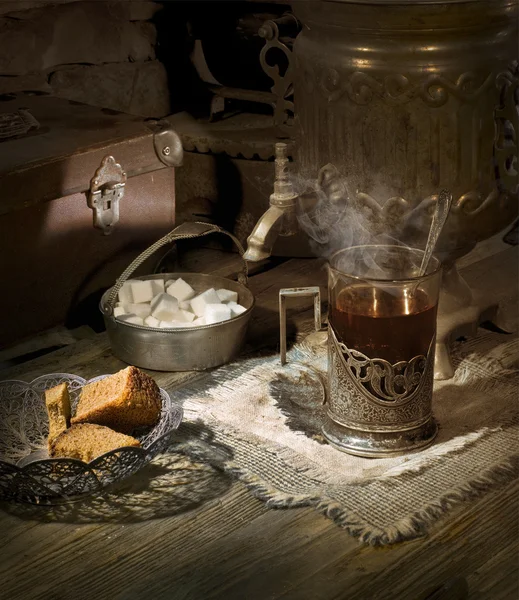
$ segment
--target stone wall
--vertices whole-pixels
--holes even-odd
[[[155,22],[162,7],[160,3],[148,1],[126,1],[30,0],[26,1],[2,0],[0,4],[0,94],[30,90],[42,91],[64,98],[147,117],[159,117],[170,113],[170,97],[166,70],[156,56],[157,33]]]

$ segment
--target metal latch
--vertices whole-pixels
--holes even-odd
[[[94,227],[101,229],[105,235],[110,234],[116,224],[119,220],[119,200],[123,197],[126,180],[126,174],[121,167],[112,156],[105,156],[90,183],[90,189],[87,200],[87,204],[93,211],[93,223]]]

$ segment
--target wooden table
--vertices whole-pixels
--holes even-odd
[[[3,504],[0,519],[2,542],[0,553],[0,598],[5,600],[132,599],[204,600],[209,599],[265,600],[270,599],[425,599],[450,580],[458,576],[466,578],[472,599],[511,600],[519,597],[518,574],[518,486],[514,483],[456,510],[435,525],[428,537],[390,547],[376,548],[360,545],[349,534],[310,508],[290,509],[268,509],[263,502],[253,497],[243,485],[206,466],[183,459],[182,469],[199,469],[214,492],[195,502],[145,520],[94,520],[85,524],[74,518],[74,509],[48,523],[35,508]],[[278,337],[277,293],[280,287],[326,283],[322,261],[296,259],[266,263],[249,280],[258,305],[251,327],[247,350],[270,347],[275,350]],[[28,380],[43,373],[65,371],[88,377],[117,370],[124,365],[112,356],[104,333],[0,373],[1,378],[21,378]],[[469,265],[464,273],[471,283],[484,281],[493,293],[511,301],[511,290],[517,288],[517,252],[513,247],[495,256]],[[312,316],[308,300],[295,301],[289,311],[292,339],[312,330]],[[189,380],[194,374],[153,373],[160,386]],[[220,274],[236,270],[235,257],[217,261]],[[453,599],[458,596],[444,589],[437,597]],[[188,269],[200,264],[189,260],[183,266]],[[181,484],[176,495],[182,497]]]

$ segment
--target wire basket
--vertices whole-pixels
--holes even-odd
[[[134,436],[140,441],[142,447],[124,447],[107,452],[88,463],[72,458],[49,458],[47,447],[48,419],[44,395],[45,390],[64,382],[68,385],[71,403],[71,414],[75,413],[81,389],[84,385],[108,376],[102,375],[88,381],[76,375],[61,373],[56,373],[41,376],[29,383],[16,380],[0,381],[0,499],[41,504],[53,504],[100,492],[106,487],[133,474],[169,446],[172,433],[181,423],[183,412],[181,407],[174,404],[166,391],[160,388],[162,407],[160,419],[154,427],[135,432]]]

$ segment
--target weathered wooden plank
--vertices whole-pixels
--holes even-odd
[[[208,501],[188,512],[135,523],[122,516],[119,522],[103,523],[104,512],[100,514],[97,524],[95,514],[91,515],[94,523],[74,524],[74,509],[64,518],[66,522],[44,523],[28,528],[24,522],[11,515],[1,515],[2,530],[10,530],[9,541],[0,551],[0,574],[4,590],[9,590],[9,598],[47,598],[58,583],[62,597],[116,598],[121,590],[121,581],[125,590],[138,589],[150,570],[150,564],[167,572],[187,560],[195,560],[202,547],[251,521],[268,510],[262,502],[251,497],[242,485],[235,484],[221,497]],[[38,510],[28,508],[26,517],[37,518]],[[67,556],[66,569],[62,568],[63,556]],[[167,508],[161,505],[158,515]],[[88,569],[84,562],[88,556]]]
[[[58,582],[62,597],[138,598],[144,595],[159,599],[222,598],[260,600],[267,598],[350,598],[421,599],[451,578],[459,575],[467,577],[473,598],[492,599],[517,597],[517,525],[508,528],[507,524],[516,522],[517,488],[511,487],[456,513],[455,518],[445,519],[429,538],[383,549],[360,546],[345,532],[309,509],[267,511],[262,503],[253,499],[239,486],[234,486],[226,495],[189,514],[140,523],[97,525],[82,525],[51,523],[34,527],[18,537],[17,544],[9,544],[9,562],[1,561],[0,575],[10,598],[47,598]],[[490,536],[502,550],[496,558]],[[66,569],[60,566],[65,555],[67,559]],[[84,568],[88,556],[89,569]]]

